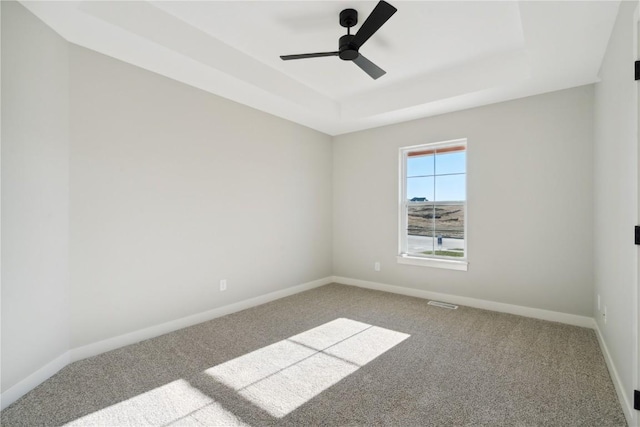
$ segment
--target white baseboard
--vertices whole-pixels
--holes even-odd
[[[331,276],[316,280],[235,303],[164,323],[69,350],[33,373],[0,395],[1,410],[3,409],[46,380],[70,363],[144,340],[223,316],[289,296],[328,284],[333,281],[333,277]]]
[[[71,361],[77,361],[112,350],[171,332],[243,310],[263,304],[321,286],[331,283],[334,278],[330,276],[316,280],[235,303],[164,323],[118,336],[76,348],[71,350]]]
[[[55,374],[70,363],[70,353],[67,351],[28,376],[4,392],[0,396],[0,409],[4,409],[28,392]]]
[[[582,316],[540,309],[466,297],[409,288],[350,278],[334,276],[333,281],[337,283],[409,296],[445,302],[477,308],[506,313],[578,326],[590,328],[594,328],[594,320],[592,317]]]
[[[639,423],[634,424],[632,404],[624,389],[618,373],[600,329],[596,321],[594,319],[594,328],[611,377],[620,403],[629,426],[637,426]]]

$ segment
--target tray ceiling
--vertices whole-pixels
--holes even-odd
[[[356,8],[359,13],[359,26],[376,5],[376,1],[263,1],[61,2],[21,2],[66,39],[71,42],[210,92],[332,135],[344,133],[596,82],[599,68],[619,6],[618,1],[532,1],[526,2],[390,1],[399,11],[361,48],[361,53],[387,71],[379,80],[372,80],[354,64],[332,57],[287,61],[281,61],[278,55],[337,50],[338,38],[347,31],[339,25],[338,14],[343,8]]]

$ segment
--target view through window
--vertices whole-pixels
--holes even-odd
[[[466,260],[465,224],[466,208],[466,139],[411,147],[402,150],[402,167],[401,224],[400,249],[401,255]]]

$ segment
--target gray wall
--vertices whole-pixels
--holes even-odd
[[[71,46],[71,206],[72,348],[84,345],[332,275],[331,255],[332,203],[331,197],[332,147],[329,136],[221,98],[83,48]],[[219,280],[228,279],[228,291],[219,292]]]
[[[586,316],[591,316],[593,296],[592,239],[592,124],[593,87],[586,86],[336,137],[334,143],[334,275],[345,277]],[[468,248],[469,270],[465,272],[418,266],[397,264],[398,238],[398,151],[399,147],[468,137]],[[376,260],[381,262],[381,272],[373,271]]]
[[[594,305],[593,312],[626,394],[627,404],[631,404],[638,361],[634,356],[635,337],[634,326],[638,322],[634,298],[635,290],[638,285],[638,252],[631,235],[634,225],[638,224],[638,138],[637,133],[638,117],[637,85],[634,81],[632,64],[636,58],[634,51],[634,11],[638,2],[622,2],[600,72],[601,82],[595,85],[595,113],[594,117],[595,161],[595,210],[594,232],[595,240],[594,264],[595,268],[595,295],[601,296],[601,311]],[[607,305],[607,320],[606,325],[602,314]]]
[[[60,37],[17,3],[2,1],[2,15],[2,212],[2,387],[3,392],[33,372],[65,353],[69,343],[69,293],[68,230],[69,186],[68,159],[69,155],[68,78],[68,44]]]

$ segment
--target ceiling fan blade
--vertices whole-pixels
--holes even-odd
[[[366,58],[362,54],[358,54],[360,55],[352,61],[371,77],[375,80],[387,73],[372,62]]]
[[[335,52],[331,52],[311,53],[305,54],[287,55],[283,55],[279,57],[283,60],[290,60],[321,57],[334,56],[338,56],[340,52],[336,51]]]
[[[364,22],[350,43],[354,45],[359,49],[397,10],[396,8],[385,1],[381,0]]]

